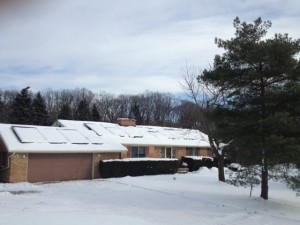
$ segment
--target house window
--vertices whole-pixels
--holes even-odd
[[[187,155],[190,156],[198,156],[198,148],[187,148]]]
[[[176,158],[177,156],[177,148],[176,147],[172,147],[171,150],[171,157],[169,158]]]
[[[165,147],[161,147],[160,150],[160,157],[162,158],[166,158],[166,148]]]
[[[131,147],[131,157],[134,158],[141,158],[146,157],[146,147],[141,147],[133,146],[135,147]]]

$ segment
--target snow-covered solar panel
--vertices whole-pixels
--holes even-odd
[[[76,130],[72,129],[59,129],[59,133],[60,131],[64,136],[68,140],[73,144],[88,144],[89,142],[83,135]]]
[[[142,135],[144,134],[140,133],[139,128],[133,127],[120,127],[120,129],[124,130],[128,135],[129,133],[129,137],[134,138],[141,138],[144,136]]]
[[[197,132],[194,130],[187,130],[184,136],[184,139],[187,140],[205,140],[204,134],[199,133],[201,132]]]
[[[87,137],[90,143],[94,144],[98,144],[99,145],[103,144],[103,140],[99,137],[95,136],[91,136]]]
[[[187,133],[183,132],[182,131],[178,129],[168,128],[164,128],[163,131],[166,136],[171,139],[179,139],[184,137]]]
[[[66,143],[69,141],[55,128],[42,128],[44,129],[40,129],[41,134],[44,136],[49,143],[60,144]]]
[[[88,128],[94,131],[97,135],[101,136],[109,132],[102,126],[98,124],[88,123],[83,124]]]
[[[108,127],[110,128],[105,128],[107,129],[112,133],[121,137],[127,137],[130,135],[123,130],[119,128],[121,127]]]
[[[45,143],[47,142],[40,132],[34,127],[27,127],[13,126],[12,128],[19,139],[22,143]]]

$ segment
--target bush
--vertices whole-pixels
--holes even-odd
[[[177,172],[177,160],[172,160],[154,159],[156,160],[150,159],[141,159],[131,160],[126,159],[122,160],[108,160],[100,161],[100,173],[102,178],[118,177],[131,176],[156,175],[161,174],[173,174]]]
[[[203,167],[212,168],[214,166],[216,161],[212,159],[214,158],[208,157],[183,157],[182,160],[182,162],[186,163],[188,166],[190,172],[199,170],[199,168],[205,166]]]

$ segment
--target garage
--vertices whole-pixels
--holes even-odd
[[[92,179],[92,168],[93,154],[89,153],[57,154],[46,153],[41,154],[37,153],[31,153],[28,157],[28,176],[27,178],[29,182],[34,182],[57,181],[77,180],[84,179]]]

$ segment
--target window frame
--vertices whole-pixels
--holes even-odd
[[[145,158],[146,156],[146,147],[144,146],[132,146],[131,149],[131,158]]]
[[[199,156],[199,148],[193,147],[187,147],[187,156]]]

